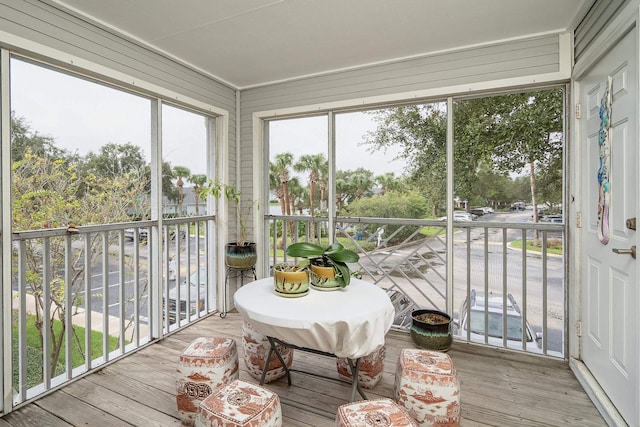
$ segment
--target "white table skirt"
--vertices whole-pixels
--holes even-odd
[[[320,291],[312,288],[307,296],[296,298],[285,298],[275,294],[273,277],[250,282],[237,290],[234,297],[235,307],[259,332],[297,346],[314,349],[344,357],[355,359],[370,354],[383,346],[385,335],[392,325],[395,314],[394,308],[385,291],[377,286],[359,279],[351,279],[350,286],[336,291]]]

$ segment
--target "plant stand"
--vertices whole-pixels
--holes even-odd
[[[241,284],[239,285],[243,286],[245,277],[249,278],[253,277],[253,280],[257,280],[255,265],[254,266],[243,268],[239,268],[227,266],[226,268],[225,281],[225,287],[223,294],[223,310],[220,314],[221,319],[222,318],[226,317],[227,312],[226,309],[226,297],[227,293],[228,283],[230,279],[240,279]]]

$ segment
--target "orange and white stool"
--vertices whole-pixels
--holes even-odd
[[[417,427],[419,426],[403,408],[391,399],[385,398],[365,400],[342,405],[338,407],[335,425],[337,427],[361,427],[365,426],[378,427]]]
[[[195,427],[282,427],[282,414],[280,402],[278,395],[263,387],[240,380],[235,380],[206,398],[200,405],[195,422]]]
[[[385,352],[386,349],[383,345],[380,349],[368,355],[361,358],[358,373],[359,383],[363,389],[371,389],[375,387],[383,376]],[[336,360],[337,370],[340,378],[350,382],[352,381],[352,373],[346,358],[337,358]]]
[[[176,377],[177,394],[176,398],[178,410],[182,418],[182,426],[193,426],[200,403],[212,393],[239,377],[239,365],[236,341],[228,338],[216,338],[200,337],[193,341],[180,355]]]
[[[451,359],[446,353],[435,351],[404,348],[401,353],[396,367],[394,393],[396,402],[405,408],[410,415],[422,426],[458,426],[460,421],[460,387],[455,368]]]
[[[243,336],[242,340],[244,353],[244,360],[247,371],[251,376],[257,380],[261,379],[266,359],[269,353],[270,348],[270,344],[266,336],[255,329],[246,319],[243,323]],[[269,383],[286,375],[286,371],[282,366],[278,358],[273,354],[269,362],[269,366],[265,378],[265,383]],[[285,362],[287,369],[291,367],[293,360],[293,349],[277,344],[278,351]]]

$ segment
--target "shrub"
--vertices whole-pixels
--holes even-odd
[[[424,218],[428,210],[428,205],[424,197],[416,192],[398,192],[392,191],[382,195],[378,195],[368,198],[359,199],[349,204],[345,209],[346,216],[363,217],[386,218]],[[399,225],[388,225],[384,225],[385,231],[384,236],[390,236],[397,232],[390,243],[394,243],[402,241],[412,234],[416,229],[412,227],[403,227]],[[369,224],[361,230],[365,235],[371,235],[375,233],[379,225],[373,224]]]

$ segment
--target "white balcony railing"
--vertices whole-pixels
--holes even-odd
[[[209,226],[214,216],[162,220],[162,229],[153,221],[14,232],[12,238],[13,258],[12,273],[13,378],[14,404],[20,404],[154,340],[161,334],[170,333],[215,310],[214,270],[206,263],[209,258]]]
[[[216,273],[210,232],[213,228],[213,215],[163,220],[161,228],[153,221],[14,232],[12,236],[13,346],[13,384],[15,405],[23,403],[157,339],[159,335],[171,333],[216,310]],[[370,218],[335,218],[336,238],[360,254],[360,261],[351,267],[358,275],[386,289],[397,308],[395,327],[408,330],[412,308],[431,308],[447,312],[453,317],[455,339],[525,352],[563,358],[566,353],[566,269],[563,256],[551,254],[551,244],[564,247],[564,225],[512,221],[512,217],[496,215],[491,221],[454,222],[450,242],[446,222],[433,220]],[[328,243],[328,218],[268,215],[263,218],[269,232],[268,265],[289,260],[284,253],[284,241],[309,240]],[[538,249],[527,249],[526,241],[542,242]]]
[[[454,221],[451,248],[448,249],[447,221],[429,220],[374,218],[335,218],[336,239],[360,254],[359,263],[349,266],[356,274],[386,289],[396,305],[396,326],[407,329],[411,326],[410,312],[416,308],[427,308],[447,312],[453,319],[454,339],[561,358],[566,354],[566,316],[565,261],[561,252],[564,247],[564,225],[556,223],[532,223],[528,214],[520,213],[492,214],[490,220]],[[328,244],[328,221],[326,217],[277,216],[265,216],[266,229],[270,232],[269,264],[300,261],[287,258],[283,243],[304,240]],[[537,244],[528,250],[527,242]]]

